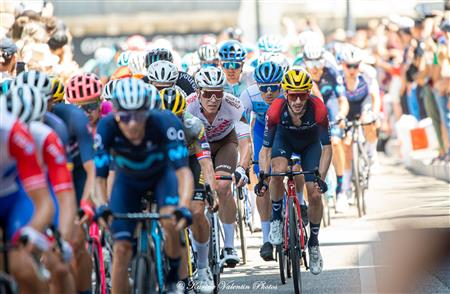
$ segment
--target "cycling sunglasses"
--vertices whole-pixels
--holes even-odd
[[[324,61],[321,59],[317,59],[319,60],[305,60],[305,64],[307,68],[319,68],[324,66]]]
[[[160,91],[167,88],[174,86],[174,84],[170,83],[167,83],[163,84],[153,84],[158,91]]]
[[[100,105],[100,103],[96,102],[95,103],[91,103],[82,105],[80,106],[85,112],[89,112],[88,113],[99,109]]]
[[[117,115],[119,122],[128,123],[132,120],[136,121],[138,123],[142,123],[146,121],[148,115],[147,111],[120,111],[122,112],[118,112]]]
[[[262,84],[258,86],[260,90],[260,91],[265,93],[270,91],[271,92],[276,92],[280,90],[280,84]]]
[[[202,90],[201,92],[201,96],[206,99],[210,100],[214,96],[216,100],[222,99],[224,95],[224,91],[222,90],[213,90],[215,91],[207,90]]]
[[[300,101],[304,101],[308,99],[310,95],[309,94],[308,92],[290,92],[292,93],[287,93],[287,99],[292,102],[294,102],[300,99]]]
[[[358,63],[354,64],[345,64],[345,66],[349,69],[358,69],[360,64]]]
[[[202,63],[201,66],[202,68],[213,67],[217,67],[217,64],[215,63]]]
[[[224,69],[240,69],[242,65],[242,63],[238,62],[223,62],[222,65]]]

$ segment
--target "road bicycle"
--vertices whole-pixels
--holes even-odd
[[[300,267],[302,259],[306,269],[309,269],[306,256],[306,246],[308,238],[306,227],[303,223],[301,214],[300,203],[296,195],[294,176],[301,175],[311,174],[315,175],[317,182],[321,182],[318,170],[310,171],[292,171],[293,161],[289,159],[289,167],[287,172],[279,173],[259,173],[262,179],[270,177],[287,177],[287,187],[285,203],[283,213],[283,243],[276,246],[277,255],[277,259],[279,263],[281,283],[286,284],[286,279],[292,276],[295,294],[300,293],[302,288]],[[320,185],[323,191],[326,191],[326,183],[321,183]]]

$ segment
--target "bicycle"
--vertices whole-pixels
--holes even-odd
[[[9,265],[8,250],[12,248],[12,245],[7,242],[4,228],[2,226],[2,246],[0,246],[0,251],[2,252],[3,258],[3,265],[2,270],[0,273],[0,293],[9,294],[14,294],[19,293],[17,284],[12,276],[10,275],[9,270]]]
[[[320,177],[318,170],[310,171],[292,171],[293,161],[289,159],[289,168],[287,172],[279,173],[267,173],[269,174],[260,173],[260,177],[263,179],[270,177],[287,177],[286,203],[283,213],[284,217],[283,222],[283,245],[276,245],[277,253],[277,257],[280,268],[280,276],[282,284],[286,284],[286,277],[290,278],[292,273],[295,293],[300,293],[302,288],[301,280],[300,259],[302,259],[306,269],[309,269],[306,256],[306,246],[308,238],[306,227],[303,223],[301,213],[300,204],[296,194],[294,176],[309,174],[314,174],[318,180]],[[327,191],[326,187],[321,190]]]
[[[154,212],[141,212],[137,213],[114,213],[112,218],[119,220],[130,220],[138,222],[139,231],[137,241],[137,250],[132,262],[132,272],[131,276],[133,283],[132,285],[133,293],[140,294],[153,292],[160,293],[164,293],[164,279],[166,272],[166,264],[164,260],[163,246],[164,238],[162,229],[159,223],[159,219],[167,219],[175,216],[172,214],[166,214],[162,215]]]
[[[352,181],[354,189],[354,198],[355,196],[358,212],[358,216],[361,217],[366,214],[367,210],[365,198],[365,191],[368,187],[370,171],[370,161],[364,146],[365,140],[362,127],[366,125],[370,125],[374,122],[363,123],[359,120],[347,121],[346,124],[346,133],[350,134],[352,138],[352,176]]]
[[[245,200],[243,191],[242,187],[238,188],[233,184],[232,190],[235,200],[236,198],[237,212],[237,227],[240,241],[241,245],[242,259],[242,263],[245,265],[247,262],[247,252],[246,239],[244,234],[246,219],[245,221],[246,211]],[[233,181],[233,176],[216,176],[216,180],[224,180]]]

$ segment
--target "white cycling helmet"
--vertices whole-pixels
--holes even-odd
[[[216,45],[212,44],[203,44],[205,45],[201,45],[197,51],[198,56],[201,62],[213,62],[218,60],[219,58],[218,49]]]
[[[128,61],[128,67],[132,73],[132,74],[136,75],[145,75],[146,73],[145,60],[146,53],[144,52],[131,52]]]
[[[197,74],[195,75],[195,79],[196,83],[199,88],[223,88],[226,82],[226,79],[225,74],[221,68],[213,67],[207,67],[205,68],[201,68]]]
[[[359,48],[349,44],[343,48],[342,49],[340,56],[342,63],[349,64],[357,64],[361,62],[362,60],[362,52]]]
[[[52,84],[50,79],[48,75],[42,72],[32,70],[30,71],[26,71],[21,73],[16,76],[16,78],[12,81],[11,88],[23,86],[24,85],[33,86],[39,89],[46,98],[51,98],[51,88]]]
[[[300,47],[304,47],[307,43],[312,42],[318,42],[319,44],[323,46],[324,45],[324,41],[322,36],[318,33],[314,31],[303,31],[305,32],[301,32],[298,37],[298,43]]]
[[[116,51],[112,48],[106,47],[101,47],[97,49],[96,48],[94,55],[95,60],[100,64],[106,64],[110,63],[113,59],[115,55]]]
[[[305,58],[309,60],[316,60],[322,58],[322,57],[324,50],[323,48],[318,42],[314,41],[313,42],[309,42],[305,44],[303,53]]]
[[[113,94],[114,88],[118,80],[111,80],[107,82],[103,88],[102,95],[102,97],[106,100],[111,100],[113,96]]]
[[[147,76],[150,82],[167,83],[175,83],[178,79],[179,73],[176,65],[171,62],[163,60],[159,60],[149,65],[147,72]]]
[[[36,87],[31,86],[27,85],[23,85],[17,87],[11,88],[7,95],[0,97],[0,107],[6,110],[11,113],[24,123],[28,123],[34,120],[39,120],[44,115],[47,110],[47,99],[43,98],[40,90]]]
[[[290,63],[287,57],[282,53],[262,53],[258,59],[258,64],[260,64],[266,62],[272,62],[278,64],[282,67],[284,72],[287,72],[288,69],[289,71]]]
[[[134,110],[148,110],[151,104],[155,99],[159,99],[159,93],[157,89],[152,85],[147,84],[143,81],[139,79],[135,78],[125,78],[117,81],[113,91],[113,95],[112,100],[114,107],[118,110],[123,110],[127,111]]]

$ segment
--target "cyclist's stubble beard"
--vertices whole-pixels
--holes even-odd
[[[131,120],[129,123],[119,122],[119,127],[125,137],[131,142],[135,145],[139,145],[142,141],[144,137],[145,133],[145,128],[146,122],[140,123],[136,122],[135,120]]]
[[[293,101],[288,101],[289,106],[291,111],[294,115],[298,115],[302,113],[302,112],[306,106],[307,100],[301,101],[303,100],[297,99],[296,101],[292,102]]]
[[[224,71],[226,76],[227,82],[230,84],[234,84],[238,83],[242,72],[242,67],[238,69],[227,69],[223,68]]]
[[[218,100],[214,99],[214,100],[207,99],[205,98],[201,98],[201,106],[205,114],[210,115],[216,114],[218,111],[220,107],[222,100],[223,99]]]

